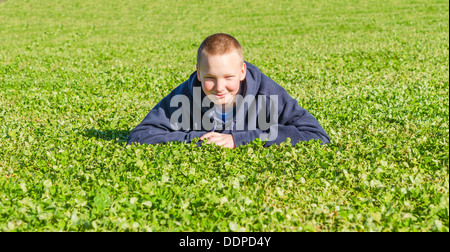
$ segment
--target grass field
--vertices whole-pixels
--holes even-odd
[[[72,0],[44,1],[0,0],[0,231],[385,231],[449,231],[449,1],[226,1],[88,1]],[[278,83],[319,121],[333,142],[323,146],[313,141],[264,148],[257,142],[232,150],[211,146],[196,147],[192,144],[126,146],[126,140],[129,133],[161,99],[182,82],[195,70],[196,50],[203,39],[217,31],[234,35],[243,45],[245,58]]]

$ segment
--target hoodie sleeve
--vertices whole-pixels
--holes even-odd
[[[133,129],[128,138],[127,144],[130,145],[133,143],[146,144],[151,144],[166,143],[175,141],[185,143],[190,143],[194,138],[198,137],[198,138],[207,133],[206,131],[190,131],[190,132],[171,130],[169,122],[169,118],[164,116],[165,112],[163,107],[158,107],[153,109],[152,109],[141,123]],[[203,143],[200,141],[196,143],[199,146]]]
[[[281,123],[272,125],[266,130],[257,129],[255,130],[245,130],[232,132],[236,147],[251,142],[257,138],[262,138],[263,134],[270,137],[267,139],[273,139],[266,142],[264,146],[266,147],[275,144],[279,144],[286,141],[288,137],[291,139],[291,143],[293,146],[300,141],[308,141],[314,139],[318,139],[322,141],[322,143],[327,143],[331,141],[329,137],[321,126],[313,116],[309,112],[302,108],[297,104],[290,102],[284,109],[285,113],[290,115],[292,119],[286,120],[286,122],[282,124]],[[284,117],[279,119],[285,119]]]
[[[196,137],[200,137],[208,132],[204,131],[200,131],[174,130],[170,122],[171,115],[180,107],[171,107],[170,104],[171,98],[181,91],[176,89],[164,98],[150,111],[140,124],[133,129],[128,137],[127,144],[130,145],[133,143],[146,144],[152,144],[172,142],[175,141],[185,143],[189,143]],[[197,142],[197,147],[201,145],[203,141]]]
[[[288,137],[291,139],[291,143],[293,146],[300,141],[308,141],[314,139],[318,139],[325,143],[330,142],[330,138],[316,119],[306,110],[300,107],[297,101],[288,95],[286,91],[283,89],[277,91],[279,95],[278,108],[278,123],[272,125],[266,130],[257,129],[253,130],[236,131],[232,133],[235,144],[237,146],[246,144],[258,138],[264,140],[263,138],[269,139],[265,144],[266,147],[274,144],[279,144],[286,141]]]

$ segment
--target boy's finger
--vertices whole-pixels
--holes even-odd
[[[217,132],[209,132],[200,137],[200,140],[202,140],[206,138],[209,138],[217,134]]]
[[[213,135],[208,138],[206,138],[209,144],[210,143],[216,143],[218,145],[222,145],[223,141],[223,139],[220,135],[216,134],[218,135]]]
[[[211,135],[213,136],[210,136],[207,138],[209,142],[216,142],[220,140],[221,139],[217,136],[215,135]]]
[[[234,148],[233,144],[229,143],[229,142],[222,139],[221,139],[216,142],[214,142],[216,145],[227,148],[234,149]]]
[[[223,146],[228,145],[230,144],[229,139],[219,136],[217,137],[215,137],[214,140],[216,143],[217,144]]]
[[[212,136],[208,136],[210,137],[206,137],[204,138],[200,140],[202,140],[206,143],[210,143],[214,142],[214,137]]]
[[[208,132],[210,133],[207,133],[201,136],[200,139],[201,140],[205,139],[206,138],[210,138],[208,137],[212,134],[209,134],[212,132]]]
[[[210,138],[208,138],[204,140],[204,144],[216,144],[218,143],[214,140],[216,139]]]

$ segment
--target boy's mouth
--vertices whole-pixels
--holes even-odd
[[[224,98],[226,94],[215,94],[216,97],[220,99],[220,98]]]

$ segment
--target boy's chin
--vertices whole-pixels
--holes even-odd
[[[222,105],[226,105],[231,103],[233,102],[231,102],[227,99],[215,99],[217,100],[213,101],[216,106]]]
[[[218,97],[212,96],[207,97],[216,105],[214,106],[218,106],[233,107],[234,105],[234,99],[230,97],[225,97],[221,99],[216,98]]]
[[[214,104],[217,106],[219,106],[227,104],[227,102],[225,101],[220,100],[216,100],[215,102],[214,100]]]
[[[232,102],[221,102],[217,103],[214,103],[216,107],[224,108],[227,112],[230,108],[231,110],[234,106],[234,103]]]
[[[211,97],[210,100],[217,106],[221,105],[225,105],[226,104],[230,102],[226,99],[225,98],[219,99],[215,97]]]

